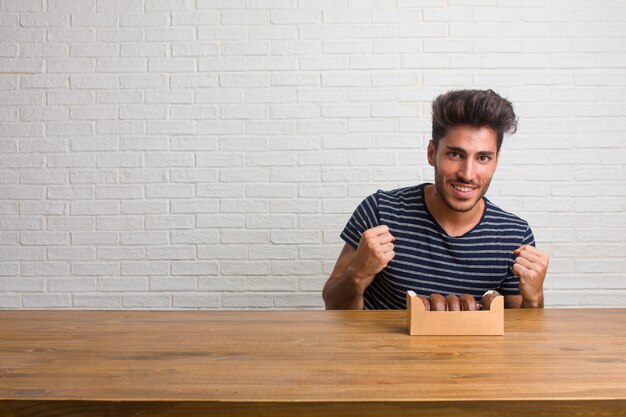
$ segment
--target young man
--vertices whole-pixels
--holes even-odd
[[[345,244],[333,271],[324,288],[323,295],[327,309],[406,309],[406,290],[427,296],[435,292],[444,295],[469,293],[479,300],[486,290],[496,289],[504,296],[506,308],[543,308],[543,286],[549,259],[547,255],[535,248],[534,236],[527,222],[499,208],[484,197],[497,166],[504,132],[514,133],[517,127],[516,118],[511,103],[490,90],[459,90],[440,95],[432,104],[433,130],[427,153],[429,164],[434,167],[435,183],[418,185],[370,195],[357,208],[341,234]]]

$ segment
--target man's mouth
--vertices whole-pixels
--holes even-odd
[[[469,192],[473,190],[475,188],[471,187],[462,185],[454,184],[452,184],[452,187],[456,190],[460,192]]]

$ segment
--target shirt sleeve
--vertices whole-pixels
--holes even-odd
[[[511,263],[508,269],[507,277],[503,281],[498,291],[503,295],[519,295],[519,279],[513,272],[513,265],[515,261],[515,255],[513,255]],[[535,246],[535,239],[532,231],[529,225],[520,244],[521,245],[528,245]]]
[[[342,239],[353,247],[357,248],[362,234],[366,230],[375,227],[379,225],[379,219],[378,206],[376,194],[372,194],[363,200],[355,210],[340,235]]]

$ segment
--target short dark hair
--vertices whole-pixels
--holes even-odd
[[[497,134],[497,150],[499,151],[502,144],[504,133],[515,133],[517,129],[517,119],[511,102],[503,98],[490,89],[488,90],[454,90],[440,95],[432,102],[432,139],[436,149],[441,138],[445,136],[449,128],[460,125],[470,125],[474,127],[491,127]]]

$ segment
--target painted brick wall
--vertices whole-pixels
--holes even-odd
[[[505,140],[501,161],[489,195],[495,203],[531,221],[539,245],[553,257],[545,287],[547,306],[626,306],[626,3],[622,0],[138,0],[0,0],[0,308],[111,308],[116,309],[321,308],[321,289],[343,244],[337,236],[356,205],[369,193],[433,179],[424,154],[430,131],[430,101],[438,94],[451,88],[491,88],[513,101],[521,120],[518,134]]]

